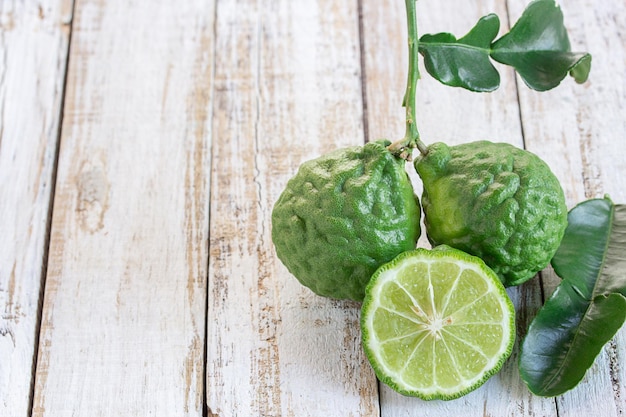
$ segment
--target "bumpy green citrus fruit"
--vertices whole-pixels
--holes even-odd
[[[403,253],[377,270],[367,287],[361,315],[361,325],[364,350],[379,379],[401,393],[426,399],[452,399],[457,398],[477,388],[498,371],[511,353],[515,337],[515,316],[513,306],[496,274],[478,257],[442,245],[430,251],[421,248]]]
[[[414,249],[420,233],[420,207],[404,167],[406,162],[392,155],[385,147],[391,142],[379,141],[360,146],[340,149],[302,164],[298,172],[289,182],[273,208],[272,217],[272,238],[278,257],[295,277],[304,285],[320,295],[340,299],[363,300],[365,287],[375,270],[404,251]]]
[[[539,271],[546,267],[560,244],[567,222],[567,209],[563,192],[559,182],[545,162],[533,154],[508,144],[481,141],[454,146],[436,143],[428,147],[428,153],[415,161],[415,168],[425,184],[422,201],[429,240],[434,244],[446,244],[480,257],[495,271],[506,286],[517,285],[531,278]]]

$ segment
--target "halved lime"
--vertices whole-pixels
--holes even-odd
[[[418,249],[404,253],[378,269],[367,286],[361,314],[361,324],[364,350],[379,379],[401,394],[428,399],[455,399],[477,388],[500,369],[512,351],[515,335],[515,315],[513,306],[497,275],[478,258],[443,245],[433,250]]]

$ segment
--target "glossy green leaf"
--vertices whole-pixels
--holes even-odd
[[[543,396],[557,396],[576,386],[584,376],[603,347],[621,327],[626,319],[626,205],[614,205],[609,198],[589,200],[578,205],[568,214],[568,225],[560,247],[552,261],[555,271],[563,280],[535,317],[522,344],[519,364],[521,376],[533,393]]]
[[[498,18],[494,13],[480,19],[474,28],[467,35],[457,40],[451,33],[441,33],[433,35],[425,35],[420,39],[419,48],[424,57],[425,68],[432,76],[444,84],[456,87],[462,87],[472,91],[493,91],[499,87],[500,77],[489,58],[491,44],[498,34],[500,23]]]
[[[554,88],[571,72],[577,82],[581,83],[586,81],[590,70],[591,56],[586,53],[576,53],[570,52],[570,44],[561,9],[553,0],[535,0],[528,5],[521,17],[509,32],[496,41],[492,46],[491,57],[497,61],[514,67],[527,85],[531,88],[542,91]]]
[[[430,75],[444,84],[480,92],[493,91],[499,87],[500,77],[490,59],[513,67],[531,89],[543,91],[556,87],[569,73],[580,84],[587,80],[591,66],[591,55],[584,53],[574,53],[570,51],[570,44],[566,29],[563,23],[563,14],[554,0],[534,0],[527,7],[518,21],[509,32],[494,42],[499,30],[500,25],[498,17],[494,13],[481,18],[468,34],[458,40],[450,33],[427,34],[421,37],[419,43],[419,51],[424,57],[425,66]]]

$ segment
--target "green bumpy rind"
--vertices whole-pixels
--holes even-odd
[[[546,163],[530,152],[515,147],[509,144],[479,141],[455,146],[438,143],[429,146],[427,155],[415,160],[415,167],[424,184],[422,200],[428,237],[432,244],[446,244],[479,257],[496,272],[505,286],[519,285],[531,278],[539,271],[545,268],[558,248],[567,224],[567,210],[564,194],[559,182]]]
[[[407,250],[414,249],[420,234],[420,206],[404,167],[405,161],[394,156],[386,149],[389,141],[377,141],[361,146],[340,149],[304,163],[300,167],[298,172],[289,182],[273,208],[272,217],[272,238],[278,257],[292,274],[305,286],[320,295],[333,298],[361,301],[365,293],[365,288],[375,269]]]

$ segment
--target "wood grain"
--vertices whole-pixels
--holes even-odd
[[[301,163],[336,148],[382,138],[399,139],[404,133],[404,110],[401,105],[406,79],[406,28],[404,4],[389,0],[214,0],[130,2],[122,0],[3,1],[0,5],[0,380],[0,415],[13,417],[100,416],[472,416],[619,417],[626,413],[626,329],[622,329],[604,349],[578,388],[554,399],[532,396],[517,372],[518,345],[502,371],[478,390],[458,400],[427,402],[399,395],[377,381],[360,347],[359,304],[320,298],[299,284],[275,256],[271,240],[271,207]],[[511,70],[498,65],[502,78],[500,90],[483,95],[440,85],[423,69],[417,92],[418,123],[423,141],[455,144],[482,139],[507,142],[534,151],[549,164],[563,185],[569,205],[608,193],[616,203],[626,203],[626,45],[623,0],[561,2],[573,48],[593,53],[590,81],[578,86],[570,78],[550,92],[531,92]],[[501,17],[502,31],[519,17],[528,0],[417,1],[420,34],[448,31],[462,37],[484,14],[495,12]],[[508,291],[517,309],[518,343],[541,304],[559,282],[549,267],[539,278]],[[408,165],[418,195],[422,183]],[[429,246],[424,233],[418,245]]]
[[[213,62],[213,5],[202,0],[175,5],[171,2],[132,3],[110,0],[105,2],[78,1],[76,7],[52,226],[33,408],[33,416],[79,415],[84,416],[201,416],[203,412],[206,279],[208,256],[208,206],[210,163],[210,115]]]
[[[569,207],[590,198],[602,198],[607,192],[615,203],[626,203],[626,120],[623,115],[626,104],[626,41],[622,35],[626,30],[626,19],[623,1],[616,0],[599,3],[587,0],[572,0],[561,5],[573,50],[591,52],[593,59],[589,82],[577,86],[572,79],[565,79],[558,88],[546,93],[539,93],[520,88],[521,111],[527,147],[547,161],[563,184]],[[626,359],[626,329],[622,328],[611,342],[607,344],[580,384],[573,390],[557,398],[559,416],[595,415],[608,417],[621,416],[626,413],[626,369],[622,365]],[[545,294],[550,295],[560,280],[548,269],[544,274]],[[509,8],[513,19],[520,15],[524,6],[524,1],[509,1]]]
[[[364,144],[363,132],[357,2],[317,1],[247,1],[225,0],[219,2],[217,14],[217,56],[213,126],[214,134],[211,207],[207,374],[208,415],[231,416],[377,416],[378,412],[376,381],[360,347],[359,304],[329,300],[315,295],[296,281],[276,258],[271,241],[271,212],[273,204],[300,163],[337,147]]]
[[[72,16],[71,1],[3,1],[0,7],[0,229],[1,233],[0,246],[0,416],[25,417],[29,412],[38,326],[41,285],[47,247],[47,232],[54,173],[70,26]]]

